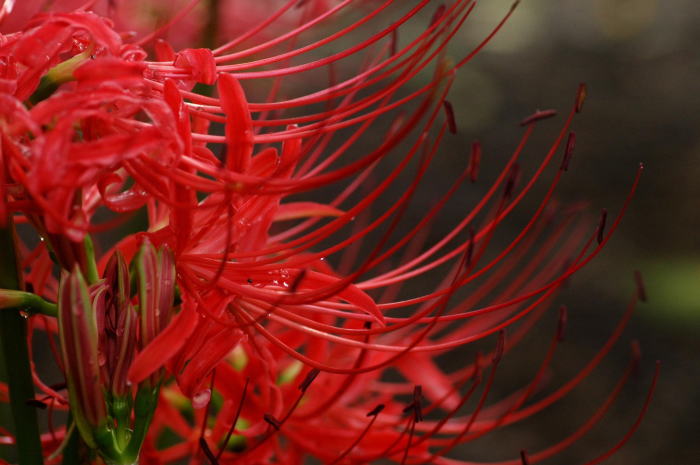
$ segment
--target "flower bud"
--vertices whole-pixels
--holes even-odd
[[[70,58],[58,64],[49,70],[41,79],[38,87],[29,99],[31,103],[35,104],[51,96],[58,88],[61,84],[74,80],[73,73],[82,63],[89,59],[92,52],[91,48]]]
[[[127,372],[135,354],[137,339],[137,323],[136,314],[131,303],[129,293],[130,287],[128,267],[122,254],[117,251],[110,259],[106,267],[104,274],[106,289],[104,296],[97,308],[98,326],[100,330],[100,351],[103,361],[102,371],[107,389],[113,397],[121,398],[130,394],[127,384]]]
[[[75,266],[72,272],[64,272],[61,279],[58,300],[58,315],[59,335],[69,394],[70,407],[77,426],[85,442],[92,447],[96,446],[94,433],[98,428],[102,429],[107,421],[107,413],[100,380],[100,372],[98,350],[98,330],[93,305],[88,287],[78,266]]]
[[[167,246],[161,246],[158,251],[149,241],[145,240],[133,262],[137,285],[137,292],[139,300],[140,334],[139,346],[141,350],[152,342],[169,323],[175,294],[175,270],[173,254]],[[154,386],[159,382],[162,375],[162,369],[149,377],[150,386]]]

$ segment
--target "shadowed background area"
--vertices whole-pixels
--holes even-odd
[[[624,368],[624,340],[639,339],[643,353],[636,400],[627,395],[600,426],[566,454],[551,463],[580,463],[614,442],[634,420],[656,358],[662,361],[662,373],[656,397],[643,423],[631,442],[606,464],[700,464],[700,448],[695,437],[700,428],[700,370],[698,363],[700,316],[700,235],[700,185],[697,181],[700,171],[700,62],[696,45],[700,40],[700,8],[691,0],[623,0],[561,1],[533,0],[521,2],[512,19],[487,48],[466,68],[449,96],[455,106],[460,131],[453,149],[462,151],[470,139],[479,137],[491,153],[509,153],[518,135],[517,121],[537,108],[556,108],[565,113],[580,81],[586,82],[590,91],[585,109],[574,124],[578,143],[571,167],[559,191],[560,200],[587,201],[593,213],[606,206],[616,211],[626,194],[639,161],[646,167],[636,198],[620,229],[601,256],[574,278],[572,285],[556,301],[570,306],[569,338],[561,350],[560,367],[579,367],[612,329],[633,291],[632,270],[640,269],[645,279],[650,302],[640,305],[616,352],[574,396],[575,400],[555,408],[557,414],[543,421],[532,421],[504,442],[490,443],[491,451],[513,447],[509,442],[546,445],[558,440],[594,410]],[[482,3],[464,29],[463,37],[474,44],[502,15],[510,3],[499,1]],[[542,347],[547,343],[546,332],[539,331]],[[552,139],[558,123],[554,123],[548,140]]]

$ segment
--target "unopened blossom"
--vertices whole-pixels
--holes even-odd
[[[87,2],[76,10],[42,12],[0,39],[0,87],[3,175],[1,209],[30,224],[43,240],[38,246],[18,245],[30,290],[0,290],[0,305],[40,314],[41,329],[59,338],[66,386],[51,386],[36,372],[34,381],[52,403],[70,410],[83,443],[110,464],[215,463],[301,463],[311,456],[326,463],[474,463],[453,454],[454,448],[548,408],[582,382],[609,352],[629,318],[636,298],[598,354],[570,381],[541,394],[542,381],[564,332],[566,310],[559,311],[559,326],[531,380],[500,402],[489,397],[499,363],[543,317],[563,284],[598,254],[618,225],[635,189],[641,168],[620,211],[593,221],[578,208],[558,205],[552,198],[572,159],[575,143],[574,118],[583,108],[587,88],[581,84],[534,172],[522,172],[518,159],[539,124],[557,112],[542,110],[524,119],[522,135],[496,178],[481,180],[480,169],[489,150],[476,141],[453,182],[409,230],[399,229],[445,138],[456,131],[460,107],[448,101],[450,87],[461,69],[482,49],[513,13],[513,7],[482,42],[448,60],[448,45],[475,10],[470,0],[401,2],[321,1],[239,2],[255,21],[236,39],[226,27],[226,3],[182,3],[147,1],[163,20],[152,33],[122,29],[149,19],[130,16],[136,2]],[[485,193],[443,237],[426,242],[426,232],[465,183],[487,182]],[[639,356],[635,351],[629,371],[589,420],[544,451],[511,452],[509,464],[534,463],[559,453],[596,424],[620,392]],[[489,250],[495,234],[540,181],[547,187],[534,212],[501,250]],[[437,359],[475,341],[488,341],[491,348],[447,371]],[[67,425],[42,437],[47,458],[56,462],[64,452],[72,427]],[[98,236],[144,211],[148,224],[105,244]],[[364,15],[331,31],[323,28],[358,4]],[[426,14],[432,19],[406,40],[399,34]],[[415,282],[438,275],[436,287],[424,291]],[[346,59],[359,57],[363,63],[348,72]],[[268,15],[256,13],[268,2],[276,7]],[[625,433],[603,458],[629,438]],[[44,321],[57,313],[59,325]],[[369,132],[384,123],[383,133]]]

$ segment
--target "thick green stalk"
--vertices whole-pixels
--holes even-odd
[[[86,265],[85,263],[86,268],[84,271],[87,282],[91,285],[95,283],[100,280],[95,257],[94,245],[90,236],[86,235],[83,242],[85,253]]]
[[[39,465],[43,463],[38,422],[35,407],[27,403],[28,399],[33,399],[35,395],[31,374],[27,343],[27,327],[25,318],[21,315],[20,311],[15,309],[0,310],[0,336],[2,351],[7,372],[11,412],[14,422],[17,452],[20,465]],[[0,288],[9,289],[20,289],[20,284],[15,247],[14,226],[12,220],[8,217],[6,226],[0,229]]]
[[[0,289],[0,310],[11,309],[22,310],[30,314],[41,314],[53,317],[57,317],[57,305],[47,301],[35,294],[22,291],[2,289]]]
[[[134,463],[138,463],[138,459],[139,453],[152,419],[157,405],[160,386],[155,387],[141,386],[138,390],[134,404],[134,430],[132,434],[128,445],[122,456],[122,460],[119,465],[125,465]]]
[[[80,463],[80,452],[81,444],[80,435],[76,428],[71,415],[70,411],[66,423],[68,429],[67,433],[69,436],[68,440],[62,452],[62,465],[72,465]],[[71,427],[67,425],[73,425]]]

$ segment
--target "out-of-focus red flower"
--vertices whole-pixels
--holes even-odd
[[[523,120],[523,135],[485,192],[442,238],[427,240],[427,231],[464,184],[478,180],[483,147],[477,142],[441,195],[406,228],[408,212],[439,153],[440,142],[457,128],[458,112],[446,98],[458,71],[482,49],[511,15],[513,8],[485,39],[451,61],[445,58],[448,44],[474,11],[474,1],[454,0],[436,8],[432,2],[293,1],[279,2],[240,36],[213,48],[201,47],[212,37],[228,37],[226,14],[211,15],[202,5],[150,2],[147,8],[162,8],[163,28],[148,36],[116,33],[113,21],[88,10],[94,6],[118,21],[123,13],[137,24],[131,2],[90,2],[80,11],[43,13],[25,23],[22,30],[0,37],[0,122],[5,183],[1,206],[32,224],[47,243],[24,251],[28,281],[43,298],[60,300],[60,334],[85,336],[62,341],[64,367],[83,439],[109,460],[135,456],[130,448],[131,406],[117,414],[109,395],[135,401],[133,434],[146,436],[141,464],[161,464],[189,458],[191,463],[302,463],[309,455],[328,463],[366,463],[384,458],[400,463],[470,463],[449,455],[455,447],[542,411],[581,383],[618,339],[634,304],[599,353],[570,381],[533,401],[561,336],[567,313],[560,312],[560,327],[532,380],[503,401],[491,402],[489,395],[498,364],[537,323],[567,279],[597,255],[619,223],[629,198],[614,219],[592,222],[576,208],[559,207],[551,198],[570,162],[575,139],[571,126],[586,96],[582,85],[555,138],[533,171],[522,172],[518,160],[540,121],[556,113],[542,110]],[[547,176],[550,180],[539,205],[501,251],[488,248],[516,207]],[[144,230],[124,237],[95,263],[91,238],[144,209],[149,220]],[[548,449],[505,463],[533,463],[560,452],[597,423],[630,375],[626,372],[612,394],[582,427]],[[442,361],[460,347],[490,338],[492,349],[447,369]],[[141,388],[154,396],[161,384],[160,401],[147,434],[152,404],[139,410]],[[59,286],[51,274],[50,252],[66,273]],[[340,15],[359,3],[367,14],[348,22]],[[242,2],[247,20],[268,3]],[[43,391],[59,404],[65,398],[36,377]],[[46,440],[48,453],[55,451],[66,429]],[[93,304],[86,298],[88,285],[103,296]],[[82,367],[78,354],[89,345],[89,363]],[[110,435],[105,447],[95,435],[104,430]],[[415,28],[425,14],[433,14],[427,26]],[[129,272],[138,276],[132,286],[127,284]]]
[[[86,233],[101,229],[91,220],[97,208],[104,207],[120,213],[143,207],[148,197],[140,186],[121,189],[128,175],[126,164],[135,157],[153,157],[166,166],[173,163],[182,147],[171,111],[162,99],[151,97],[152,91],[144,76],[144,52],[136,47],[125,45],[104,19],[90,13],[75,12],[38,18],[36,26],[9,38],[0,50],[0,55],[7,56],[4,63],[8,93],[2,94],[3,140],[5,162],[10,176],[15,182],[11,208],[23,211],[45,237],[53,240],[54,250],[65,267],[70,269],[78,254],[69,243],[80,241]],[[31,108],[26,108],[22,100],[37,100]]]

